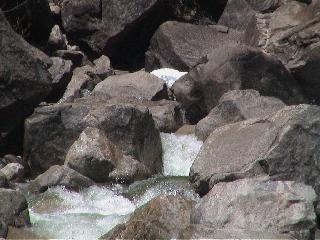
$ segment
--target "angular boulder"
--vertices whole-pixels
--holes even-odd
[[[232,231],[235,229],[244,229],[248,231],[267,232],[278,234],[287,234],[291,235],[297,239],[311,239],[314,235],[316,224],[316,216],[314,207],[317,197],[312,187],[300,183],[289,181],[271,181],[266,178],[255,178],[251,179],[244,179],[228,183],[220,183],[214,186],[208,194],[201,199],[194,209],[191,216],[191,222],[194,224],[206,224],[218,229],[228,229]]]
[[[9,226],[18,227],[30,226],[30,221],[27,201],[23,194],[18,191],[7,189],[1,189],[0,187],[0,222],[2,221]]]
[[[91,187],[89,186],[95,185],[93,181],[77,172],[69,167],[65,166],[53,165],[55,166],[50,167],[47,171],[37,177],[36,179],[32,180],[26,188],[27,192],[32,193],[40,193],[45,192],[48,188],[56,186],[63,186],[68,189],[77,191],[81,189]]]
[[[276,112],[286,106],[282,101],[276,98],[272,97],[265,97],[260,95],[258,91],[252,90],[236,90],[225,93],[220,99],[219,103],[216,107],[212,109],[206,117],[197,123],[195,130],[195,133],[198,138],[203,141],[209,136],[211,132],[219,127],[229,124],[245,120],[252,118],[258,118],[263,117]]]
[[[223,181],[230,181],[236,179],[267,174],[274,180],[289,180],[298,181],[313,186],[316,192],[320,194],[319,173],[319,160],[320,126],[319,122],[320,116],[320,107],[312,105],[300,105],[287,107],[271,115],[257,119],[253,119],[233,124],[223,126],[213,131],[204,143],[199,153],[190,170],[190,179],[194,186],[201,195],[205,194],[217,183]]]
[[[50,62],[50,58],[40,51],[30,45],[17,34],[13,30],[5,18],[1,10],[0,12],[0,44],[1,46],[0,61],[0,135],[6,135],[23,123],[24,119],[30,114],[31,114],[35,106],[45,99],[51,89],[51,77],[49,73],[46,69]]]
[[[133,98],[144,100],[159,100],[168,98],[166,82],[161,79],[149,73],[142,71],[138,71],[138,72],[126,74],[110,76],[103,81],[98,84],[93,91],[93,95],[103,97],[109,99],[120,96],[122,97]]]
[[[172,88],[176,97],[177,101],[181,102],[187,111],[187,116],[191,121],[196,122],[207,115],[210,110],[217,105],[220,98],[223,94],[231,90],[252,89],[257,90],[262,96],[270,96],[279,98],[287,104],[294,104],[304,102],[304,98],[298,85],[290,73],[279,60],[266,54],[258,49],[242,45],[238,46],[221,47],[212,51],[204,63],[200,64],[195,67],[186,75],[175,82]]]
[[[75,170],[85,176],[97,182],[105,182],[109,180],[109,173],[114,169],[118,159],[117,153],[115,148],[110,142],[102,131],[96,128],[88,127],[80,134],[78,139],[74,142],[68,151],[66,156],[65,165]]]
[[[256,15],[248,27],[245,35],[246,43],[250,45],[260,47],[266,52],[280,59],[287,68],[290,69],[294,76],[300,84],[305,94],[311,102],[319,103],[320,99],[319,95],[320,83],[319,79],[320,75],[319,69],[320,65],[319,43],[320,41],[319,33],[320,23],[320,18],[318,14],[320,9],[320,1],[313,1],[308,5],[304,3],[296,1],[289,1],[271,14],[263,15]]]
[[[223,45],[236,45],[241,42],[242,36],[236,31],[227,27],[216,25],[206,26],[170,21],[162,24],[155,33],[150,41],[150,45],[149,49],[146,53],[146,60],[145,67],[147,71],[163,68],[172,68],[181,71],[188,71],[198,63],[202,57],[208,54],[213,49]]]
[[[17,163],[8,163],[4,168],[0,169],[0,174],[2,173],[6,178],[9,181],[18,181],[18,182],[22,180],[24,176],[25,172],[25,170],[23,166],[21,164]]]
[[[135,211],[126,223],[118,225],[107,234],[101,237],[100,239],[168,239],[177,238],[180,229],[186,227],[190,222],[190,214],[195,202],[179,196],[168,196],[160,195]]]
[[[157,173],[162,171],[162,161],[161,157],[162,151],[159,131],[155,127],[153,119],[147,108],[120,100],[109,101],[93,97],[78,99],[72,103],[64,103],[46,106],[36,109],[33,115],[25,121],[24,158],[29,161],[33,171],[40,173],[48,169],[50,166],[64,163],[66,154],[69,148],[79,136],[82,131],[87,127],[93,127],[98,128],[103,131],[112,144],[114,144],[123,154],[132,156],[147,166],[152,173]]]

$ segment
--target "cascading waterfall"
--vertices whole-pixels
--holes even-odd
[[[189,174],[190,168],[202,145],[202,142],[196,139],[195,135],[178,135],[165,133],[161,133],[161,138],[163,150],[164,176],[155,176],[146,180],[136,182],[128,186],[115,185],[109,186],[94,186],[83,190],[79,192],[73,192],[61,187],[54,187],[41,194],[29,198],[29,208],[32,227],[19,230],[22,236],[30,236],[30,238],[53,239],[61,238],[66,239],[96,239],[105,234],[115,226],[126,221],[134,210],[161,194],[172,195],[181,195],[194,200],[198,200],[198,196],[194,191],[189,182],[187,177]],[[155,73],[166,80],[170,86],[180,77],[186,74],[170,69],[165,69]],[[15,238],[15,234],[9,234],[9,238]]]

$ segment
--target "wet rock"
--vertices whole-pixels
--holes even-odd
[[[202,26],[185,23],[173,22],[167,22],[161,25],[150,41],[150,46],[148,51],[146,54],[146,62],[145,67],[147,71],[151,71],[157,69],[166,67],[176,69],[180,71],[188,71],[202,60],[200,59],[209,53],[213,49],[223,45],[240,43],[242,38],[238,32],[223,26],[214,25],[208,26]]]
[[[313,236],[316,225],[316,217],[314,207],[317,197],[313,188],[300,183],[289,181],[271,181],[266,178],[255,178],[251,179],[244,179],[228,183],[220,183],[214,186],[208,194],[201,199],[194,209],[191,216],[191,222],[195,224],[209,224],[213,227],[219,229],[245,229],[249,231],[253,231],[268,232],[277,234],[288,233],[298,239],[309,239]]]
[[[318,178],[319,174],[318,168],[319,144],[319,136],[320,131],[319,127],[320,107],[312,105],[299,105],[284,108],[274,114],[258,119],[253,119],[233,124],[223,126],[213,131],[204,143],[198,155],[191,168],[190,175],[190,179],[199,193],[205,194],[218,182],[266,174],[275,180],[289,180],[298,181],[313,186],[316,192],[319,193],[320,187]]]
[[[0,187],[0,221],[2,221],[6,224],[15,227],[21,227],[28,226],[30,225],[30,221],[27,201],[23,194],[18,191],[7,189],[1,189]]]
[[[187,117],[190,121],[195,122],[206,116],[211,109],[217,105],[220,98],[223,94],[231,90],[252,89],[257,90],[263,96],[271,96],[276,97],[288,104],[294,104],[303,102],[304,98],[298,85],[288,70],[284,67],[280,61],[267,55],[260,50],[242,45],[237,47],[233,46],[218,48],[212,51],[205,62],[196,66],[186,75],[175,82],[172,88],[177,100],[187,109]]]
[[[22,180],[24,176],[25,172],[25,170],[23,166],[21,164],[17,163],[8,163],[4,168],[0,169],[0,172],[5,176],[8,181],[16,181],[18,182]]]
[[[97,182],[105,182],[109,180],[109,174],[114,168],[117,163],[118,158],[116,150],[114,146],[110,142],[102,131],[96,128],[88,127],[81,133],[79,137],[72,145],[68,151],[66,156],[65,165],[75,170],[85,176]]]
[[[203,141],[209,136],[212,131],[219,127],[229,124],[245,120],[252,118],[259,118],[276,112],[286,106],[282,101],[276,98],[272,97],[265,97],[260,95],[258,91],[252,90],[235,90],[227,93],[222,96],[219,101],[219,104],[209,112],[209,114],[196,125],[195,133],[198,138]]]
[[[1,43],[0,66],[0,100],[0,135],[6,135],[21,125],[22,125],[25,117],[32,113],[34,107],[36,106],[47,96],[51,89],[51,78],[49,73],[46,69],[50,62],[50,58],[40,51],[30,45],[17,34],[14,32],[5,18],[3,13],[0,10],[0,27]]]
[[[97,85],[93,91],[93,95],[98,96],[102,96],[105,98],[109,99],[120,96],[123,97],[134,98],[144,100],[159,100],[168,98],[167,91],[167,87],[164,81],[153,75],[149,73],[142,71],[138,72],[111,76],[106,79]]]
[[[48,101],[50,101],[55,102],[61,98],[66,87],[70,81],[71,80],[73,67],[72,61],[63,59],[58,57],[52,57],[51,59],[53,63],[53,65],[48,69],[52,77],[52,91],[48,97]]]
[[[131,156],[122,156],[117,163],[117,165],[115,169],[109,174],[109,177],[110,181],[117,183],[122,183],[129,184],[139,180],[147,179],[147,178],[151,177],[151,173],[149,169],[143,164],[135,159]]]
[[[50,187],[59,186],[63,186],[69,189],[77,191],[81,189],[89,187],[95,183],[90,179],[82,175],[76,171],[66,166],[53,165],[55,166],[50,167],[47,171],[37,177],[37,178],[30,182],[26,189],[30,193],[41,193],[46,191]]]
[[[67,150],[79,136],[82,131],[87,127],[93,127],[98,128],[104,132],[109,140],[124,154],[133,156],[148,167],[152,173],[162,172],[162,162],[161,157],[162,151],[159,131],[155,127],[153,119],[147,108],[120,100],[109,101],[93,97],[78,99],[73,103],[65,103],[57,104],[36,109],[35,113],[25,121],[25,137],[24,158],[30,162],[32,170],[40,173],[48,169],[50,166],[64,163]]]
[[[126,239],[158,239],[162,238],[167,239],[177,238],[180,229],[188,225],[190,221],[190,216],[191,210],[194,205],[194,201],[189,200],[185,198],[177,196],[158,196],[134,212],[126,223],[118,225],[107,234],[101,237],[100,239],[113,239],[117,238]]]
[[[49,37],[48,44],[52,50],[59,50],[66,49],[67,47],[66,40],[59,26],[60,25],[55,25],[52,29]]]
[[[320,88],[320,84],[318,80],[320,75],[319,68],[320,57],[319,52],[319,36],[320,18],[318,14],[320,9],[319,1],[312,1],[310,5],[295,1],[289,1],[280,7],[274,12],[270,14],[259,15],[255,15],[248,28],[246,34],[246,42],[251,45],[260,47],[266,52],[279,58],[288,69],[290,69],[294,76],[300,84],[305,94],[311,102],[319,103],[320,99],[318,93]]]

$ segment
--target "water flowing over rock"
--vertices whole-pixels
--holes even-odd
[[[226,93],[220,98],[219,103],[215,108],[213,108],[205,118],[198,122],[195,129],[195,133],[198,138],[203,141],[209,136],[211,132],[219,127],[229,124],[245,120],[252,118],[257,118],[269,115],[269,114],[274,113],[286,106],[282,101],[276,98],[272,97],[265,97],[260,95],[257,91],[253,90],[235,90]]]
[[[47,171],[39,175],[36,179],[32,180],[28,186],[27,185],[26,191],[30,193],[40,193],[45,192],[48,188],[58,186],[62,186],[72,190],[78,190],[92,186],[94,183],[93,181],[77,172],[69,167],[65,166],[53,165],[55,166],[50,167]]]
[[[168,87],[171,88],[175,81],[182,77],[183,76],[187,74],[187,72],[179,72],[178,70],[167,68],[162,68],[153,71],[150,73],[165,81]]]
[[[311,239],[313,235],[316,224],[316,218],[314,206],[317,197],[312,187],[299,183],[288,181],[271,181],[266,178],[253,178],[240,180],[228,183],[220,183],[214,186],[208,194],[202,198],[193,211],[191,218],[191,222],[195,224],[207,224],[217,229],[245,229],[249,231],[257,231],[284,234],[289,234],[298,239]]]
[[[157,239],[162,238],[169,239],[178,237],[179,229],[189,224],[191,210],[194,205],[194,202],[183,197],[167,196],[159,196],[137,210],[131,215],[129,220],[124,224],[118,225],[107,234],[101,237],[100,239],[114,239],[118,238],[123,239]]]
[[[238,46],[221,47],[214,50],[208,55],[206,60],[192,69],[187,75],[176,81],[172,88],[177,100],[183,104],[187,111],[187,116],[191,122],[195,122],[206,116],[211,109],[217,105],[220,98],[223,94],[231,90],[252,89],[257,90],[262,96],[271,96],[279,98],[287,104],[295,104],[304,102],[304,98],[298,85],[288,70],[282,64],[279,60],[264,53],[260,50],[242,45]]]
[[[0,115],[0,135],[6,136],[8,134],[14,129],[22,125],[25,117],[32,113],[34,107],[42,101],[47,96],[51,89],[51,77],[46,68],[51,61],[50,58],[40,51],[30,45],[20,36],[14,32],[5,18],[3,13],[0,10],[0,43],[1,47],[0,58]]]
[[[150,45],[149,49],[146,53],[146,60],[145,67],[147,71],[155,70],[161,68],[172,68],[181,71],[188,71],[202,60],[201,58],[211,52],[211,50],[222,45],[224,46],[230,44],[236,45],[241,42],[242,37],[238,32],[223,26],[217,26],[213,25],[207,26],[195,25],[186,23],[174,22],[169,21],[161,25],[150,41]]]
[[[1,189],[0,187],[0,221],[2,221],[6,224],[11,226],[18,227],[29,226],[30,224],[29,214],[28,209],[28,204],[23,194],[18,191],[7,189]]]
[[[79,99],[72,103],[64,103],[46,106],[36,109],[34,114],[25,121],[25,135],[24,158],[31,162],[31,169],[38,173],[43,172],[53,165],[64,163],[67,151],[83,130],[87,127],[93,127],[98,128],[104,132],[109,140],[125,155],[131,155],[150,169],[151,173],[157,173],[162,171],[162,161],[161,156],[162,152],[159,132],[155,127],[154,122],[151,115],[146,107],[141,106],[115,99],[112,101],[103,100],[98,98],[90,97]]]
[[[223,181],[230,181],[241,178],[267,174],[274,180],[290,180],[303,182],[314,187],[317,194],[320,190],[319,179],[319,132],[320,107],[311,105],[300,105],[294,106],[286,107],[272,115],[258,119],[253,119],[221,127],[212,132],[205,142],[191,168],[190,175],[190,179],[199,193],[205,194],[217,183]]]
[[[138,72],[126,74],[110,76],[103,81],[98,84],[93,91],[93,95],[97,96],[101,96],[110,99],[116,97],[121,97],[134,98],[142,100],[159,100],[168,98],[167,91],[167,86],[163,80],[149,73],[142,71],[138,71]]]

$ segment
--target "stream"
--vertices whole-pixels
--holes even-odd
[[[42,194],[28,197],[30,217],[32,223],[32,227],[19,229],[10,229],[8,239],[16,239],[18,238],[31,239],[39,238],[44,239],[96,239],[105,234],[118,224],[126,221],[135,209],[145,204],[152,199],[161,194],[172,195],[181,195],[194,200],[198,200],[198,196],[194,191],[188,181],[189,170],[195,158],[201,147],[202,142],[197,140],[194,135],[183,135],[179,136],[174,134],[161,133],[161,137],[163,149],[164,175],[154,176],[146,180],[138,181],[128,186],[119,185],[97,186],[93,186],[78,192],[73,192],[61,187],[55,187],[51,188]]]

